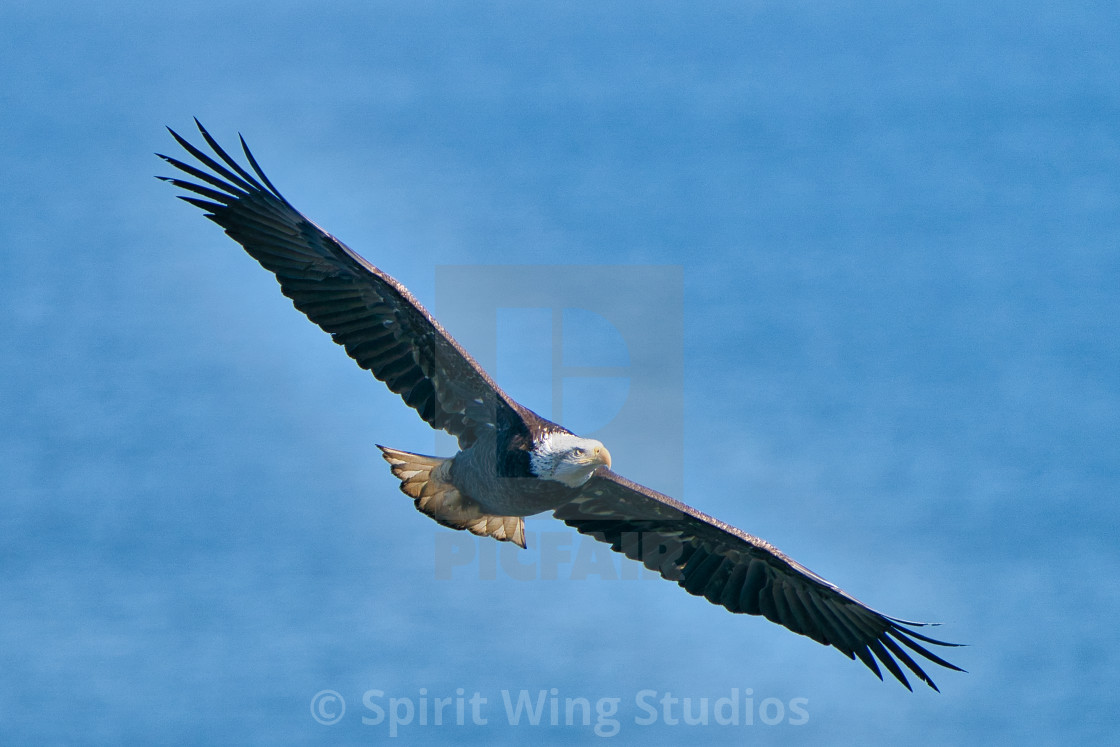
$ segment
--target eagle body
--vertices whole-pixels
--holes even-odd
[[[523,517],[546,512],[700,597],[731,612],[758,615],[860,661],[882,680],[880,665],[909,690],[905,669],[936,690],[924,662],[963,672],[930,650],[929,646],[953,646],[916,630],[926,625],[883,615],[760,539],[612,471],[610,453],[598,440],[580,437],[524,407],[507,395],[405,287],[296,210],[268,180],[242,138],[241,144],[249,169],[230,156],[196,120],[209,154],[172,131],[173,138],[197,163],[159,156],[191,179],[159,177],[188,192],[181,198],[200,209],[275,277],[293,305],[332,337],[359,366],[371,372],[431,426],[457,438],[459,451],[451,457],[426,456],[380,445],[382,455],[417,509],[445,526],[525,547]]]
[[[394,474],[402,480],[401,490],[413,498],[418,509],[444,525],[524,546],[523,517],[557,509],[571,501],[597,468],[611,465],[609,452],[599,441],[580,437],[528,410],[522,410],[522,417],[513,423],[507,418],[498,419],[498,428],[480,430],[473,442],[450,459],[415,454],[385,447],[380,447]]]
[[[541,431],[536,437],[517,435],[507,438],[497,433],[486,433],[472,445],[456,454],[453,459],[450,474],[455,487],[478,502],[484,509],[492,513],[520,516],[529,516],[557,508],[571,500],[575,488],[553,479],[544,478],[534,472],[533,463],[542,459],[542,439],[556,431]],[[591,439],[580,439],[590,445],[594,444]]]

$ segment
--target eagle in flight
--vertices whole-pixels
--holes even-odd
[[[956,671],[964,671],[933,653],[927,646],[954,646],[915,631],[925,625],[880,614],[762,540],[611,471],[610,453],[600,441],[581,437],[529,410],[508,396],[405,287],[296,210],[269,181],[241,137],[241,146],[253,174],[225,152],[201,124],[195,121],[212,156],[168,129],[198,166],[158,153],[161,159],[193,179],[159,177],[192,194],[179,196],[202,210],[279,281],[282,293],[299,309],[434,428],[456,437],[460,450],[452,458],[425,456],[380,446],[384,458],[417,509],[443,525],[525,547],[523,517],[546,512],[696,594],[733,612],[760,616],[860,660],[882,680],[879,663],[910,690],[903,666],[936,691],[937,687],[913,656]]]

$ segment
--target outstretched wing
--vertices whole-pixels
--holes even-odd
[[[165,161],[198,181],[159,177],[198,196],[180,196],[200,209],[278,279],[282,291],[306,316],[332,336],[361,367],[369,370],[422,416],[426,422],[455,436],[463,449],[475,441],[481,428],[494,428],[499,419],[521,420],[522,408],[511,400],[423,307],[406,288],[301,214],[282,196],[264,174],[242,138],[240,143],[255,177],[230,157],[195,119],[203,138],[220,162],[169,129],[173,137],[201,165],[195,166],[158,153]]]
[[[687,590],[735,613],[757,614],[861,661],[882,679],[876,659],[909,690],[910,685],[898,662],[936,691],[936,685],[907,650],[943,667],[963,672],[922,645],[956,646],[918,633],[911,628],[927,625],[888,617],[871,609],[764,541],[601,467],[570,503],[555,510],[554,515],[579,531],[611,545],[612,549],[636,560]]]

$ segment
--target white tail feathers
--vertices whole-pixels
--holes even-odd
[[[400,490],[413,499],[417,509],[443,525],[454,529],[467,530],[479,536],[489,536],[501,541],[511,541],[525,549],[523,518],[518,516],[502,516],[486,514],[474,500],[462,494],[452,485],[450,475],[451,459],[419,455],[378,445],[395,476],[401,480]]]

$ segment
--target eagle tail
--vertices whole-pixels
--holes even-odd
[[[461,494],[451,482],[450,471],[452,459],[415,454],[378,445],[393,474],[401,480],[400,490],[413,499],[417,509],[441,524],[450,528],[469,531],[475,535],[492,537],[497,540],[513,542],[522,548],[526,548],[523,517],[517,516],[505,516],[486,514],[474,500]]]

